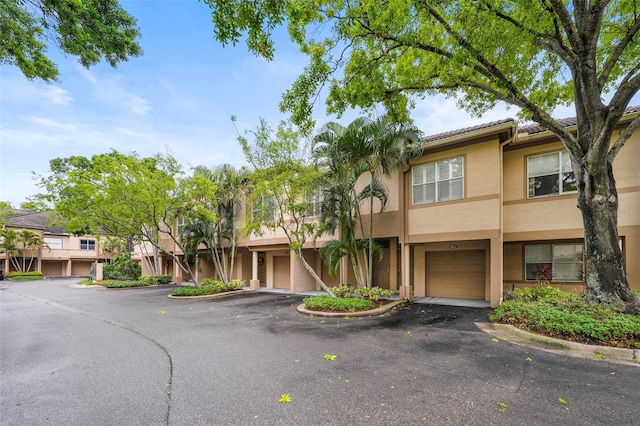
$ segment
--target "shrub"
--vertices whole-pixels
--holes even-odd
[[[378,287],[374,287],[370,288],[360,288],[355,291],[363,298],[368,300],[377,301],[381,299],[388,299],[395,293],[391,290],[385,289]]]
[[[360,298],[346,298],[336,297],[334,298],[327,295],[319,295],[317,296],[308,297],[303,300],[306,309],[320,311],[328,311],[351,312],[371,309],[372,301]]]
[[[502,303],[489,317],[493,321],[512,324],[521,328],[555,337],[566,338],[572,340],[624,347],[633,347],[634,342],[640,341],[640,317],[633,315],[625,315],[621,309],[604,307],[599,305],[591,305],[584,302],[581,296],[560,291],[551,287],[536,287],[513,291],[509,300]]]
[[[336,297],[341,298],[349,298],[351,297],[354,290],[350,285],[346,284],[347,285],[341,285],[334,287],[330,288]]]
[[[216,292],[210,287],[182,287],[172,290],[170,294],[173,296],[198,296],[214,294]]]
[[[141,280],[109,280],[105,282],[104,286],[108,288],[125,288],[136,287],[149,286],[148,282]]]
[[[156,285],[167,284],[171,283],[172,279],[172,276],[167,274],[158,274],[156,275],[149,275],[141,276],[140,279],[144,281],[149,283],[149,285]]]
[[[44,278],[42,273],[40,272],[21,272],[13,271],[8,274],[8,277],[12,279],[13,280],[19,281],[26,280],[40,280]]]
[[[238,279],[234,279],[229,281],[226,285],[227,290],[238,290],[245,286],[246,282],[243,280]]]
[[[208,295],[239,290],[245,285],[245,281],[237,279],[231,280],[226,284],[217,279],[211,278],[206,278],[202,280],[200,288],[196,287],[183,287],[176,289],[171,292],[171,295],[176,296],[197,296]]]
[[[112,264],[104,264],[103,275],[105,280],[114,280],[118,279],[125,280],[138,280],[141,275],[141,265],[131,259],[131,252],[126,252],[117,255]]]

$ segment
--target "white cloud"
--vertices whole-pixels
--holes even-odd
[[[48,129],[52,129],[71,131],[75,131],[77,128],[77,126],[73,124],[66,124],[59,121],[55,119],[45,117],[35,116],[24,116],[22,118],[33,126],[41,126],[47,129],[42,129],[44,132]]]
[[[139,115],[147,115],[150,110],[152,109],[148,102],[144,99],[137,95],[129,94],[128,96],[124,96],[123,100],[131,113]]]
[[[74,99],[68,91],[59,86],[54,83],[48,84],[38,81],[32,83],[22,76],[6,72],[2,78],[2,95],[3,101],[20,102],[44,102],[45,105],[66,106],[70,104]]]

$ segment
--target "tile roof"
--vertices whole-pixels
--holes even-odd
[[[63,227],[59,225],[52,225],[49,223],[49,219],[53,212],[38,212],[27,210],[16,209],[13,214],[7,215],[5,219],[7,225],[13,227],[18,228],[37,229],[42,230],[46,233],[57,234],[64,234],[66,233]]]
[[[513,119],[509,118],[496,121],[465,128],[450,131],[428,136],[422,138],[421,142],[425,144],[432,143],[436,141],[459,135],[476,131],[511,122],[515,122]]]
[[[544,126],[536,123],[523,126],[519,126],[518,131],[519,134],[534,134],[543,132],[547,130]],[[556,120],[564,127],[568,127],[577,125],[577,117],[571,117]],[[626,115],[640,112],[640,106],[634,106],[626,108],[624,115]]]

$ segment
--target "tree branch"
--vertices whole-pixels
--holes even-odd
[[[607,156],[608,161],[612,164],[616,157],[619,152],[626,142],[631,136],[636,129],[640,127],[640,113],[636,118],[632,120],[630,124],[623,130],[618,138],[611,147]]]
[[[601,91],[609,78],[611,72],[618,62],[622,54],[626,48],[633,40],[640,30],[640,17],[635,15],[635,24],[627,30],[625,37],[621,39],[606,62],[598,79],[598,85]],[[640,67],[640,63],[638,63],[631,72],[626,75],[625,79],[628,78],[630,74],[637,72]]]

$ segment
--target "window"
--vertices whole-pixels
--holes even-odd
[[[569,154],[565,151],[561,151],[552,153],[528,157],[527,161],[528,167],[528,197],[532,198],[553,195],[558,195],[575,192],[577,189],[575,178],[572,169]]]
[[[63,248],[62,244],[62,240],[61,238],[57,238],[45,237],[43,240],[46,245],[47,245],[49,249],[61,249]]]
[[[324,196],[324,188],[320,188],[308,194],[307,199],[308,204],[306,216],[309,218],[316,218],[321,216],[323,198]]]
[[[542,274],[549,274],[552,281],[583,281],[583,244],[542,244],[540,245],[525,245],[525,279],[530,281],[537,280]]]
[[[274,200],[272,196],[264,196],[257,200],[256,199],[252,212],[254,219],[258,218],[266,222],[273,222],[275,217],[274,212]]]
[[[412,183],[413,205],[460,199],[463,199],[463,156],[436,162],[419,165],[412,168]]]
[[[95,240],[85,239],[81,239],[80,242],[80,249],[83,250],[91,250],[95,251],[96,248],[95,244],[96,244]]]
[[[186,223],[184,218],[182,217],[178,217],[176,220],[176,231],[178,236],[181,236],[184,232],[185,225]]]

